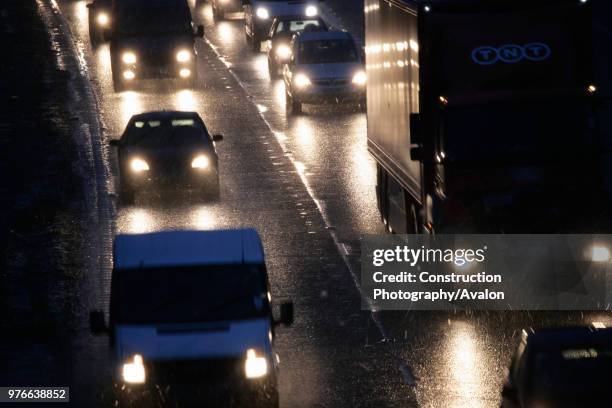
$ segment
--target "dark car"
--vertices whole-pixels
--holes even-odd
[[[104,42],[104,30],[108,30],[112,22],[111,13],[112,15],[112,0],[95,0],[87,5],[88,11],[88,23],[90,40],[92,47],[97,47],[100,43]]]
[[[279,69],[288,62],[291,56],[291,38],[297,33],[304,31],[328,31],[329,27],[322,18],[318,17],[307,18],[300,15],[293,15],[289,16],[280,16],[274,19],[268,35],[268,40],[266,48],[268,56],[268,67],[271,78],[279,77]]]
[[[216,20],[224,20],[226,13],[241,12],[243,9],[242,0],[208,0],[211,4],[212,9],[213,13],[213,18]]]
[[[106,32],[110,43],[112,74],[115,91],[121,91],[139,79],[160,78],[178,78],[186,85],[190,87],[195,85],[197,78],[197,54],[195,48],[195,38],[204,36],[204,26],[194,26],[190,10],[186,0],[124,0],[115,2],[112,13],[114,20],[112,27]]]
[[[154,186],[161,189],[176,189],[182,187],[200,192],[206,197],[217,198],[219,194],[218,158],[214,143],[223,139],[222,135],[211,136],[199,115],[193,112],[161,111],[140,114],[132,117],[120,139],[110,141],[111,145],[118,148],[120,179],[120,198],[125,203],[132,203],[138,190]]]
[[[610,374],[612,370],[612,328],[600,329],[588,327],[568,328],[539,330],[529,334],[523,332],[522,338],[509,370],[508,376],[502,392],[502,408],[546,407],[566,408],[610,406]]]

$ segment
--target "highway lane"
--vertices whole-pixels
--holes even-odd
[[[421,407],[492,407],[498,404],[502,377],[521,328],[549,324],[599,321],[610,322],[609,315],[553,314],[506,314],[384,313],[381,318],[392,340],[382,342],[381,334],[368,313],[360,311],[359,295],[346,261],[357,271],[359,235],[384,232],[376,212],[374,189],[374,165],[365,148],[365,115],[350,107],[308,108],[302,117],[285,117],[283,81],[269,81],[264,54],[255,55],[245,45],[241,20],[234,19],[214,24],[208,5],[194,9],[194,16],[206,24],[206,43],[199,44],[200,79],[197,90],[178,90],[167,84],[149,84],[133,92],[113,93],[107,45],[93,51],[89,48],[85,1],[66,1],[60,3],[74,35],[74,41],[94,83],[106,139],[119,136],[131,114],[153,109],[198,110],[213,133],[223,133],[227,138],[219,144],[222,201],[204,204],[186,194],[168,197],[151,194],[141,196],[133,207],[117,208],[116,231],[135,232],[189,228],[201,229],[254,226],[261,232],[268,258],[273,297],[293,299],[296,304],[296,326],[279,332],[278,345],[282,362],[281,401],[285,407],[359,407],[412,406],[416,397]],[[105,305],[108,292],[108,275],[98,279],[104,288],[96,294],[96,304]],[[419,380],[416,389],[404,385],[411,375],[401,371],[406,361]],[[114,154],[110,152],[108,164],[116,174]],[[108,180],[111,193],[116,180]]]

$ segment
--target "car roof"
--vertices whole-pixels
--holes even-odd
[[[612,346],[612,328],[599,329],[592,327],[583,326],[579,327],[555,328],[537,330],[527,336],[527,342],[532,351],[551,351],[562,350],[574,347],[581,347]]]
[[[331,40],[348,39],[352,40],[354,38],[348,32],[344,31],[305,31],[298,34],[296,41],[303,42],[308,41]]]
[[[158,267],[241,264],[264,264],[263,246],[256,230],[252,229],[237,229],[235,230],[196,231],[170,231],[142,234],[125,234],[117,235],[114,242],[114,269],[154,268]]]
[[[180,118],[200,118],[197,112],[179,111],[153,111],[141,113],[136,115],[132,116],[131,121],[143,120],[166,120]]]

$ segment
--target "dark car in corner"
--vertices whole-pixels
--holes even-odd
[[[222,135],[210,135],[201,117],[195,112],[158,111],[140,114],[132,117],[120,139],[110,141],[111,146],[117,146],[120,177],[120,199],[127,204],[134,202],[136,194],[139,190],[155,188],[162,190],[190,189],[209,198],[218,198],[219,192],[218,157],[214,143],[223,139]]]
[[[197,54],[195,48],[195,38],[204,36],[204,26],[194,26],[189,6],[186,0],[123,0],[115,2],[112,13],[114,21],[112,27],[105,32],[110,42],[111,64],[114,89],[118,92],[130,87],[136,80],[155,78],[178,78],[185,86],[193,87],[197,80]]]
[[[316,16],[308,18],[301,15],[289,15],[285,16],[280,16],[275,18],[270,29],[266,46],[266,50],[268,55],[268,66],[270,78],[273,79],[280,76],[280,71],[284,65],[288,62],[291,56],[291,40],[294,35],[303,31],[328,31],[330,28],[321,17]]]
[[[558,408],[581,408],[610,406],[610,374],[612,370],[612,328],[577,327],[538,330],[528,333],[523,331],[521,340],[510,367],[502,393],[501,408],[553,407]]]

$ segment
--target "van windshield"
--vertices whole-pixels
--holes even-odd
[[[112,284],[111,309],[115,323],[132,324],[194,323],[246,319],[270,316],[270,310],[267,295],[268,291],[265,267],[261,265],[220,265],[212,266],[153,268],[122,270],[116,271]]]
[[[191,31],[191,17],[189,9],[162,7],[151,7],[147,8],[129,8],[117,10],[117,21],[115,25],[115,30],[122,35],[148,35],[171,34],[183,34]]]

